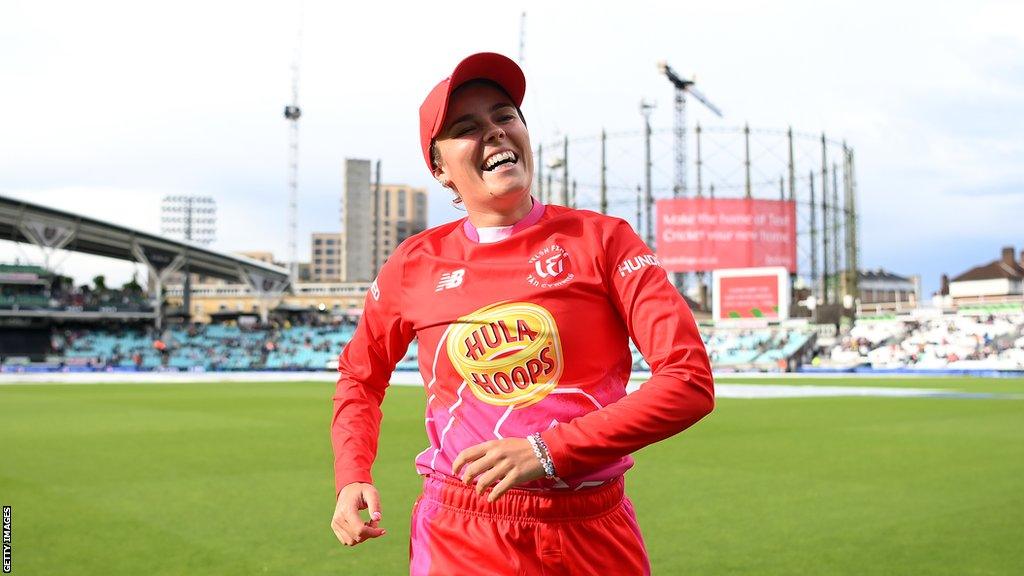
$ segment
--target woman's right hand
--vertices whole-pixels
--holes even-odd
[[[353,546],[372,538],[376,538],[387,534],[386,530],[379,528],[381,517],[380,495],[374,485],[367,483],[355,482],[345,486],[339,493],[331,525],[333,530],[340,542],[347,546]],[[368,509],[370,516],[370,521],[363,521],[359,511]]]

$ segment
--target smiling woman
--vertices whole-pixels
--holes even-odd
[[[498,84],[489,80],[472,80],[452,92],[449,102],[449,118],[431,144],[430,167],[436,179],[453,191],[469,213],[484,226],[501,226],[519,221],[532,207],[529,191],[533,175],[533,167],[530,140],[522,114],[510,95]]]
[[[459,196],[470,214],[474,214],[484,226],[497,226],[511,224],[521,219],[532,207],[529,190],[533,174],[528,133],[507,96],[502,92],[482,82],[460,88],[452,95],[451,110],[456,113],[464,112],[453,122],[445,126],[434,144],[439,160],[433,168],[435,177]]]
[[[331,526],[340,541],[349,546],[385,535],[379,494],[370,475],[380,431],[380,406],[394,367],[414,338],[419,342],[419,365],[426,387],[427,447],[415,459],[425,486],[412,514],[410,574],[650,574],[649,562],[632,504],[625,495],[623,475],[634,464],[630,453],[686,429],[713,409],[714,391],[708,359],[690,311],[647,246],[623,220],[539,202],[530,193],[534,170],[529,133],[521,109],[526,80],[517,64],[499,54],[481,53],[466,58],[428,94],[420,109],[420,145],[430,173],[465,205],[467,217],[408,238],[383,265],[369,293],[357,332],[341,354],[332,425],[337,499]],[[652,378],[638,391],[626,396],[631,366],[630,337],[652,368]],[[621,266],[638,258],[653,264],[634,268]]]

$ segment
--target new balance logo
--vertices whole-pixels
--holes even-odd
[[[443,273],[434,292],[439,292],[446,289],[456,288],[463,283],[463,278],[465,273],[465,269],[458,269],[458,270]]]

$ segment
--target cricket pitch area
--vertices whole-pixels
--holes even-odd
[[[424,395],[416,386],[391,386],[385,401],[381,443],[374,474],[383,501],[385,537],[349,549],[338,543],[329,526],[334,503],[330,425],[333,374],[310,381],[132,381],[80,383],[6,383],[0,386],[0,504],[11,507],[13,574],[179,575],[324,574],[407,575],[409,515],[420,485],[412,460],[426,445],[423,424]],[[627,475],[627,492],[635,504],[656,575],[695,574],[1019,574],[1024,572],[1024,489],[1024,379],[922,378],[750,378],[721,376],[716,410],[691,430],[636,453],[636,466]]]

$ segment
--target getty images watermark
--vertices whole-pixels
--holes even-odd
[[[3,573],[11,573],[12,560],[11,543],[11,523],[12,511],[11,506],[4,505],[2,509],[2,556],[3,562],[2,567]]]

